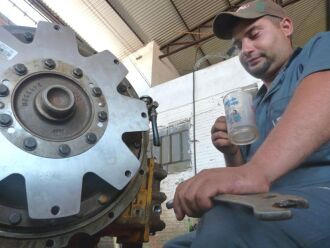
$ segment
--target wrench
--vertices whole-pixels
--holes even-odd
[[[282,195],[277,193],[269,192],[270,193],[252,194],[244,195],[222,194],[213,197],[213,200],[217,202],[224,202],[238,204],[246,206],[252,208],[254,214],[258,219],[263,220],[284,220],[292,218],[292,211],[288,208],[308,208],[309,206],[308,201],[300,196],[288,195]],[[166,207],[169,209],[173,208],[173,200],[171,200],[166,203]]]

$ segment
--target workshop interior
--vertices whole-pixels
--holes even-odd
[[[235,10],[248,1],[240,0],[64,0],[0,0],[0,140],[0,248],[30,247],[39,248],[63,248],[162,247],[168,240],[196,229],[199,219],[187,217],[180,222],[176,220],[172,203],[176,186],[205,169],[225,166],[224,157],[213,147],[210,137],[211,127],[217,117],[225,114],[223,97],[233,89],[242,89],[255,95],[262,82],[246,73],[240,64],[231,41],[218,40],[212,32],[213,19],[221,11]],[[294,47],[301,46],[315,34],[330,30],[330,0],[275,0],[291,15],[295,25]],[[272,221],[294,218],[289,208],[308,208],[308,202],[302,198],[271,193],[249,196],[219,195],[214,201],[235,203],[251,209],[256,218]]]

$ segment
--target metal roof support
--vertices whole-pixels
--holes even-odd
[[[188,32],[184,34],[179,36],[168,43],[160,47],[160,50],[164,50],[165,51],[163,55],[159,56],[160,60],[161,59],[168,56],[187,48],[199,43],[203,41],[205,41],[213,37],[214,37],[212,26],[215,15],[202,23],[191,29],[190,29],[186,26],[188,28]],[[194,36],[196,40],[186,45],[182,46],[181,42],[175,43],[178,41],[183,40],[186,42],[185,38],[189,35],[193,34],[198,32],[199,36],[198,37]],[[230,5],[225,9],[222,11],[228,11],[233,9],[237,7],[246,0],[240,0],[234,5],[236,6]],[[205,31],[203,31],[209,35],[203,37],[201,34],[201,29],[205,29]],[[179,46],[180,47],[171,51],[171,48],[175,46]]]
[[[115,7],[111,4],[110,0],[106,0],[107,3],[116,13],[127,26],[134,34],[143,45],[145,45],[145,41],[142,40],[142,39],[137,33],[129,24],[123,17]]]
[[[168,43],[160,47],[160,49],[165,53],[162,55],[158,57],[161,59],[167,57],[180,51],[190,47],[194,45],[203,41],[205,41],[214,37],[213,31],[212,28],[212,24],[215,17],[214,15],[213,17],[191,29],[186,33],[182,35],[179,36]],[[185,39],[186,36],[191,34],[192,33],[201,33],[200,30],[202,29],[206,29],[205,33],[210,34],[204,37],[200,35],[199,37],[200,38],[195,41],[191,42],[187,42]],[[302,0],[289,0],[284,3],[283,4],[283,0],[274,0],[283,7],[293,4],[300,1]],[[235,9],[239,7],[245,0],[240,0],[234,5],[228,5],[230,6],[222,11],[227,11]],[[180,46],[172,51],[171,48],[176,46]],[[328,4],[330,0],[326,0]],[[182,40],[185,42],[180,42],[180,40]],[[329,18],[328,18],[329,24],[330,22]],[[329,25],[328,27],[330,28],[330,23]],[[330,10],[329,6],[328,10]]]
[[[173,0],[170,0],[170,2],[174,8],[176,12],[180,18],[182,22],[188,31],[189,29],[189,28],[183,17],[175,4]],[[203,57],[206,56],[206,55],[203,50],[200,46],[199,42],[198,42],[196,47],[201,53]],[[191,33],[190,34],[191,36],[194,41],[198,41],[198,40],[195,36],[195,34]],[[207,65],[211,65],[210,61],[208,60],[205,61],[209,64]],[[161,59],[161,56],[158,57]]]

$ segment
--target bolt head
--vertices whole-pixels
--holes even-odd
[[[20,223],[22,219],[22,218],[21,214],[17,213],[12,213],[8,218],[9,223],[12,225],[16,225]]]
[[[71,151],[71,149],[69,145],[65,144],[61,144],[59,147],[59,152],[61,156],[65,157],[69,155]]]
[[[127,91],[127,87],[125,85],[121,84],[119,84],[117,88],[119,93],[123,94]]]
[[[97,141],[97,136],[93,133],[88,133],[86,136],[86,142],[89,144],[95,144]]]
[[[34,37],[34,35],[30,32],[25,32],[24,35],[25,40],[28,42],[32,42],[32,41]]]
[[[4,127],[8,127],[9,126],[12,124],[12,117],[10,115],[6,114],[0,114],[0,126]]]
[[[79,68],[75,68],[73,71],[73,75],[77,78],[81,78],[83,75],[83,71]]]
[[[9,90],[7,86],[3,84],[0,84],[0,97],[3,97],[8,96],[9,92]]]
[[[100,111],[98,114],[99,121],[101,122],[105,122],[108,118],[107,112],[103,111]]]
[[[25,150],[31,151],[36,149],[37,145],[37,143],[36,139],[32,137],[27,137],[29,138],[25,138],[23,142],[23,143]]]
[[[54,69],[56,66],[56,64],[54,60],[52,59],[46,59],[44,62],[46,68],[49,69]]]
[[[101,88],[97,87],[94,87],[92,90],[93,95],[96,97],[100,97],[102,95],[102,91]]]
[[[136,142],[133,143],[134,147],[137,149],[141,148],[141,143],[136,141]]]
[[[98,200],[99,204],[104,205],[110,202],[110,198],[109,196],[105,194],[101,194],[98,198]]]
[[[23,64],[19,64],[21,63],[14,65],[14,69],[16,74],[20,76],[25,75],[27,73],[27,69],[25,65]]]

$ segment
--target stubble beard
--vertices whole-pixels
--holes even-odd
[[[265,60],[261,62],[257,65],[254,67],[250,67],[247,63],[243,62],[242,61],[242,65],[249,74],[257,78],[261,79],[265,78],[266,75],[270,68],[272,63],[271,62],[267,57],[263,57],[265,58]]]

